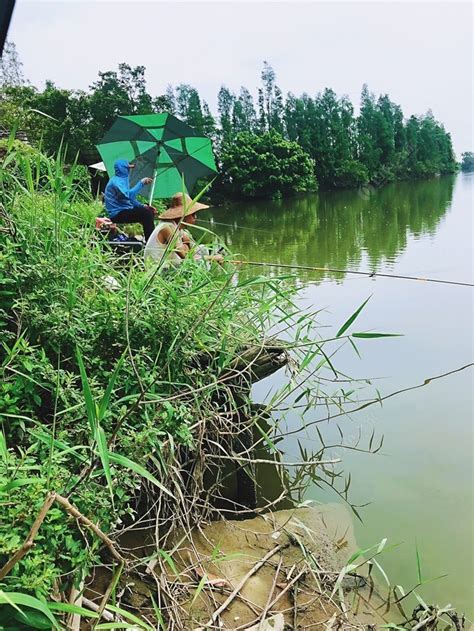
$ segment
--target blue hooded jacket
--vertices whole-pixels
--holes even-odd
[[[119,213],[126,210],[132,210],[136,208],[142,208],[145,206],[137,200],[136,196],[143,186],[141,180],[132,188],[130,188],[129,177],[129,161],[124,159],[119,159],[114,164],[115,175],[109,181],[105,190],[104,200],[105,206],[108,216],[112,219]]]

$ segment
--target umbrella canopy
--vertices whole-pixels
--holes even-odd
[[[142,188],[143,194],[151,199],[172,197],[176,192],[182,191],[182,181],[183,177],[187,192],[191,193],[197,180],[217,172],[210,139],[202,136],[192,127],[168,113],[127,116],[119,116],[97,147],[110,177],[114,175],[114,162],[118,159],[133,161],[136,166],[130,173],[130,182],[131,186],[144,177],[153,177],[153,184]]]

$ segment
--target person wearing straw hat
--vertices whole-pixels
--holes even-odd
[[[213,261],[222,262],[224,258],[220,255],[210,255],[202,253],[202,248],[196,248],[192,236],[182,225],[196,225],[196,212],[210,207],[208,205],[192,200],[190,196],[179,192],[172,196],[170,205],[167,210],[158,217],[159,221],[147,242],[144,255],[146,259],[151,259],[160,263],[164,256],[173,264],[178,265],[188,254],[193,254],[195,258]]]

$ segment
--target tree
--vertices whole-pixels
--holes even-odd
[[[248,90],[244,87],[241,87],[239,96],[235,100],[232,115],[232,127],[234,133],[239,133],[245,131],[255,132],[257,129],[257,119],[252,96]]]
[[[176,97],[177,113],[182,119],[201,133],[203,132],[203,126],[204,120],[200,97],[196,89],[188,84],[179,84],[176,89]]]
[[[249,198],[266,197],[277,198],[317,189],[317,183],[314,173],[314,163],[298,144],[287,140],[272,130],[261,135],[244,132],[237,135],[233,143],[225,146],[222,156],[222,169],[224,173],[224,186],[228,194],[236,198]]]
[[[221,86],[218,95],[218,109],[220,121],[222,143],[225,143],[229,142],[233,135],[232,114],[235,101],[235,96],[227,87]]]
[[[15,44],[7,41],[5,44],[2,56],[0,56],[0,88],[9,87],[16,87],[24,85],[25,81],[22,70],[23,65],[19,58]]]
[[[474,171],[474,152],[463,152],[462,155],[461,170],[464,172],[470,172]]]

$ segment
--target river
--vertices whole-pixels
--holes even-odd
[[[473,565],[473,429],[472,367],[401,395],[358,413],[343,423],[344,437],[356,437],[359,430],[367,441],[373,430],[385,439],[382,450],[376,455],[341,450],[345,470],[352,472],[351,499],[356,504],[370,503],[360,511],[364,523],[354,520],[359,546],[368,547],[387,537],[390,544],[401,544],[382,555],[379,559],[393,584],[400,584],[407,590],[417,583],[416,545],[420,555],[422,580],[448,575],[422,586],[418,591],[425,600],[443,605],[449,603],[474,618]],[[248,260],[276,263],[384,272],[395,274],[473,282],[473,211],[474,173],[423,181],[392,183],[383,188],[321,193],[294,199],[235,204],[202,213],[205,228],[211,227],[232,250]],[[361,359],[349,348],[343,348],[337,358],[337,368],[356,378],[373,378],[371,394],[376,386],[382,396],[473,362],[473,288],[386,278],[373,278],[336,273],[295,271],[302,287],[297,297],[302,308],[324,308],[319,317],[327,335],[334,333],[365,299],[372,297],[357,320],[356,330],[401,333],[402,337],[358,341]],[[282,383],[286,375],[281,371],[255,388],[255,399],[263,400],[269,389]],[[309,489],[306,498],[322,502],[337,501],[337,497],[314,486]],[[307,435],[309,449],[318,436]]]

